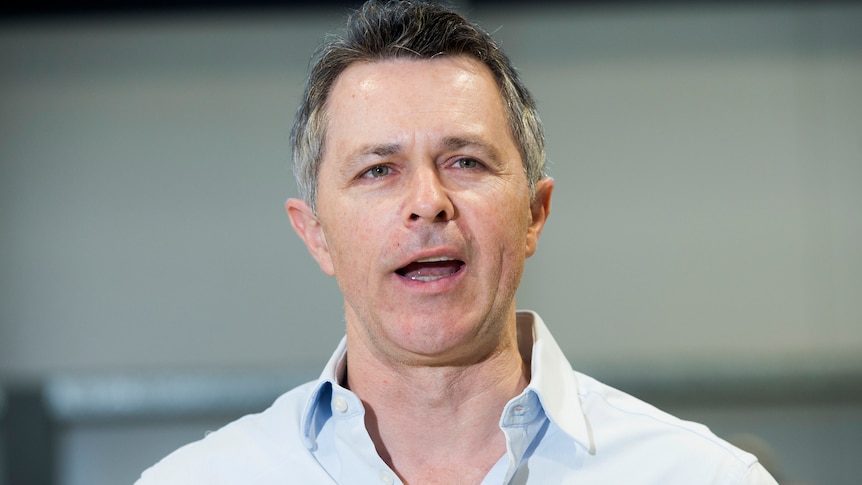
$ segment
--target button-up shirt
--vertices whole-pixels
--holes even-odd
[[[499,426],[506,439],[507,451],[488,472],[481,484],[660,484],[664,485],[721,484],[776,484],[754,456],[736,448],[711,433],[705,426],[678,419],[629,395],[574,371],[540,317],[533,312],[518,312],[519,331],[532,331],[531,383],[502,409]],[[340,384],[346,363],[347,341],[343,339],[318,379],[284,393],[267,411],[242,418],[192,444],[184,446],[145,472],[136,485],[177,485],[376,484],[401,484],[400,479],[378,455],[365,425],[365,409],[358,396]]]

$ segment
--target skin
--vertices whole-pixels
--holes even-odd
[[[498,427],[499,413],[507,401],[522,391],[529,381],[529,368],[518,352],[514,299],[526,258],[532,255],[549,212],[553,180],[541,179],[532,200],[516,143],[509,130],[502,98],[490,71],[473,58],[445,56],[429,60],[391,60],[350,65],[335,82],[327,106],[330,121],[319,175],[317,214],[299,199],[288,200],[286,208],[292,224],[325,274],[335,277],[344,296],[348,346],[348,386],[364,401],[367,411],[366,425],[380,455],[408,483],[478,483],[505,451],[505,439]],[[443,259],[435,264],[417,265],[411,263]]]

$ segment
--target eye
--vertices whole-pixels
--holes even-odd
[[[464,157],[466,158],[461,158],[456,161],[455,164],[456,167],[467,169],[472,169],[479,168],[482,166],[480,162],[473,158]]]
[[[363,177],[374,178],[384,177],[390,173],[390,168],[385,165],[376,165],[367,170],[363,175]]]

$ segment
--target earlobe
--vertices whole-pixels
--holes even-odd
[[[285,207],[293,228],[305,244],[312,257],[317,261],[322,271],[329,276],[334,276],[334,269],[321,224],[314,212],[303,200],[291,198],[286,202]]]
[[[554,186],[554,180],[547,176],[536,183],[535,195],[531,203],[531,222],[527,232],[526,249],[526,256],[529,257],[535,253],[539,237],[550,212],[551,204],[551,197]]]

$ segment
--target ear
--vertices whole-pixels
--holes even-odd
[[[317,261],[322,271],[329,276],[334,276],[334,269],[321,224],[314,212],[304,201],[294,198],[287,200],[285,207],[293,228],[305,244],[312,257]]]
[[[550,212],[551,204],[551,197],[554,186],[554,180],[547,176],[536,183],[535,195],[531,204],[531,223],[527,230],[526,249],[526,256],[529,257],[535,253],[539,237]]]

